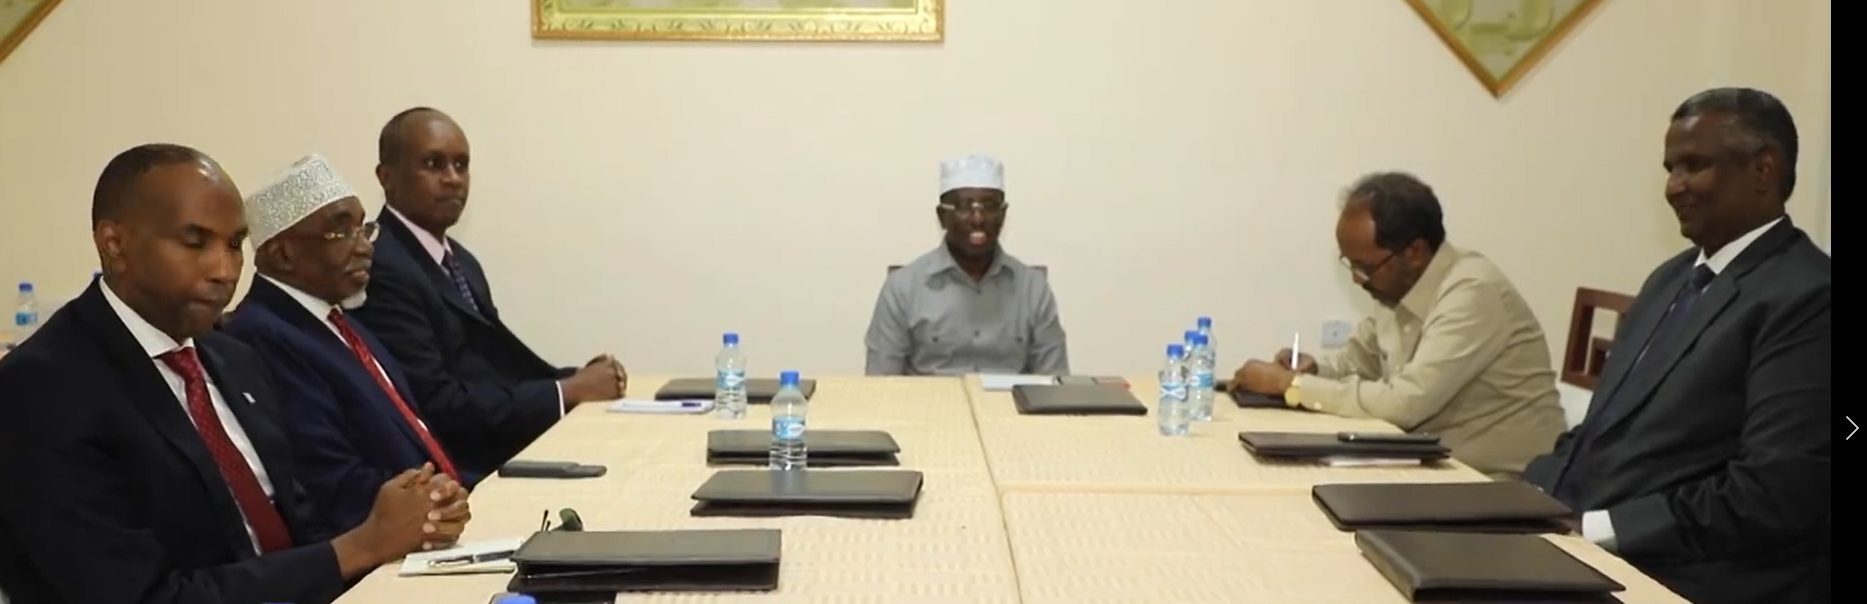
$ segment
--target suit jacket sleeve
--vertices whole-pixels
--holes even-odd
[[[1763,317],[1753,342],[1729,343],[1750,347],[1745,412],[1736,458],[1718,473],[1674,489],[1627,501],[1608,509],[1620,552],[1631,557],[1696,557],[1762,554],[1793,544],[1828,524],[1831,501],[1832,324],[1829,288],[1824,287],[1798,297],[1769,302],[1776,307]]]
[[[442,351],[432,317],[423,307],[420,294],[409,285],[413,280],[426,278],[420,275],[385,274],[371,280],[368,303],[357,312],[394,356],[414,390],[426,421],[435,432],[450,440],[492,438],[509,439],[515,434],[537,436],[554,424],[563,414],[557,382],[546,378],[513,384],[454,373]]]
[[[285,421],[281,422],[290,437],[298,476],[312,494],[312,499],[328,516],[328,524],[335,530],[347,530],[361,524],[368,516],[379,490],[395,474],[372,466],[354,446],[348,433],[346,408],[355,402],[344,401],[326,385],[295,351],[264,336],[247,339],[262,358],[284,408]]]
[[[17,542],[62,601],[108,603],[174,603],[329,602],[344,589],[335,553],[328,543],[321,542],[221,566],[186,569],[167,568],[162,546],[140,519],[162,512],[145,508],[122,473],[119,458],[140,454],[115,438],[96,407],[67,404],[86,395],[69,385],[84,383],[84,376],[60,375],[53,366],[19,363],[0,376],[0,392],[6,392],[10,418],[0,424],[0,453],[13,467],[0,475],[0,487],[15,496],[0,497],[0,518],[5,518]]]

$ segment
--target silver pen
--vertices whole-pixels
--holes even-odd
[[[502,550],[490,552],[433,559],[428,562],[428,567],[438,567],[468,565],[508,559],[515,554],[515,550]]]

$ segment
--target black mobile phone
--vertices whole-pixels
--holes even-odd
[[[583,464],[567,461],[517,460],[512,460],[503,465],[498,472],[500,477],[523,478],[582,478],[599,477],[606,473],[606,466]]]
[[[1391,444],[1436,444],[1441,440],[1437,435],[1425,434],[1393,433],[1353,432],[1338,432],[1338,439],[1343,442]]]

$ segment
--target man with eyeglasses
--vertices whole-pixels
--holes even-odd
[[[476,483],[480,476],[464,475],[430,431],[397,361],[373,334],[348,315],[364,301],[377,225],[365,220],[365,211],[355,193],[324,158],[313,154],[296,162],[281,177],[245,199],[258,276],[224,330],[255,349],[277,385],[287,420],[284,424],[303,486],[318,510],[340,531],[365,522],[378,485],[403,471],[431,466],[434,480],[447,486],[436,506],[461,505],[446,513],[466,514],[464,484]]]
[[[1023,263],[1004,251],[999,242],[1007,211],[1003,165],[994,158],[974,154],[943,162],[936,218],[944,232],[943,244],[888,275],[879,295],[866,338],[866,374],[871,375],[957,375],[973,373],[1064,375],[1069,373],[1065,332],[1059,319],[1056,302],[1044,272]]]
[[[1345,349],[1316,357],[1301,353],[1293,362],[1289,348],[1279,352],[1274,363],[1251,359],[1234,374],[1233,389],[1283,397],[1289,406],[1350,417],[1383,419],[1409,432],[1437,434],[1458,460],[1496,479],[1517,479],[1530,459],[1548,451],[1565,426],[1544,332],[1523,298],[1496,265],[1481,255],[1446,243],[1441,207],[1432,189],[1409,174],[1378,173],[1362,177],[1348,192],[1335,232],[1342,260],[1355,282],[1385,308],[1359,323]]]

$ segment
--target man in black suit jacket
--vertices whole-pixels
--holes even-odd
[[[1583,533],[1694,602],[1824,602],[1829,600],[1832,448],[1830,260],[1789,219],[1783,209],[1794,184],[1797,137],[1789,112],[1772,95],[1749,89],[1714,89],[1695,95],[1676,110],[1665,139],[1666,197],[1694,248],[1666,261],[1649,277],[1623,319],[1585,420],[1558,441],[1555,452],[1532,461],[1524,476],[1582,514]]]
[[[5,393],[5,421],[0,421],[0,455],[9,465],[0,483],[0,588],[14,604],[170,602],[329,602],[353,579],[414,550],[458,536],[465,508],[446,510],[450,521],[428,522],[433,497],[448,495],[448,487],[428,481],[433,469],[405,472],[383,485],[365,524],[330,540],[298,487],[275,393],[250,348],[210,330],[238,284],[246,228],[239,193],[215,162],[191,148],[147,144],[124,152],[106,166],[93,198],[94,239],[104,271],[85,293],[55,314],[35,336],[0,361],[0,393]]]
[[[423,415],[466,475],[487,475],[509,460],[578,403],[621,398],[628,378],[621,365],[608,355],[600,355],[580,370],[560,369],[543,360],[513,334],[501,320],[485,274],[474,255],[444,233],[460,220],[469,191],[469,148],[465,135],[447,115],[433,109],[415,108],[396,115],[382,129],[376,173],[385,193],[386,207],[378,219],[384,234],[376,244],[366,303],[353,314],[378,335],[405,369]]]

